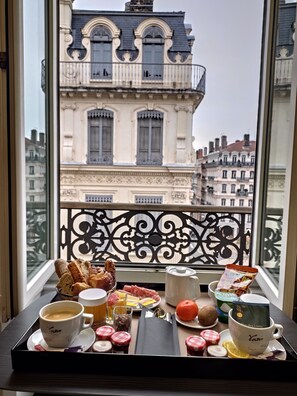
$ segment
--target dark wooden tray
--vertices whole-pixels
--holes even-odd
[[[36,352],[27,350],[27,339],[39,328],[37,319],[11,350],[12,367],[16,371],[81,373],[107,375],[121,375],[128,376],[132,374],[136,376],[142,376],[190,378],[243,379],[267,381],[296,381],[297,359],[292,356],[284,344],[287,353],[287,359],[283,361],[271,360],[243,359],[216,358],[210,357],[197,357],[133,354],[101,354],[90,352],[79,353],[71,352]]]

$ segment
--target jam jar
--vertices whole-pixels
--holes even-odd
[[[199,336],[190,336],[186,338],[185,342],[187,350],[187,355],[190,356],[202,356],[204,352],[206,346],[206,342],[205,339]]]
[[[112,349],[113,353],[115,353],[128,354],[130,342],[131,340],[131,335],[127,332],[123,331],[119,331],[112,334],[111,339],[112,344],[113,348]]]
[[[205,339],[206,343],[206,347],[210,346],[211,345],[216,345],[219,343],[220,339],[220,334],[217,332],[213,330],[203,330],[200,334],[201,337]]]
[[[92,347],[92,351],[98,353],[111,353],[112,351],[112,345],[110,341],[108,340],[99,340],[94,343]]]
[[[107,326],[101,326],[96,329],[96,333],[98,340],[111,340],[111,337],[112,335],[115,331],[113,327],[111,326]]]

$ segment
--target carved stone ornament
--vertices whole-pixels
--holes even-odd
[[[171,195],[174,202],[177,203],[181,203],[185,201],[186,199],[186,192],[182,191],[173,191]]]
[[[128,62],[131,61],[132,57],[131,59],[131,55],[129,51],[126,51],[123,56],[123,60],[124,62]]]

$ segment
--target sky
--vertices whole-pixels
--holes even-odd
[[[193,135],[195,139],[193,145],[195,149],[206,147],[216,138],[226,135],[229,143],[242,138],[245,133],[250,134],[250,139],[256,139],[256,135],[260,68],[262,30],[263,0],[154,0],[154,11],[185,11],[185,23],[193,25],[191,34],[195,36],[195,42],[192,49],[193,55],[193,63],[203,65],[206,69],[206,93],[204,98],[194,114],[193,125]],[[124,11],[126,0],[74,0],[73,9],[106,10]]]

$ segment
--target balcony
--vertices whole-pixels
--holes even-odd
[[[291,85],[292,78],[292,74],[293,58],[277,58],[275,64],[275,71],[274,84],[279,87],[284,86]]]
[[[237,190],[236,195],[236,196],[241,197],[247,197],[249,193],[248,194],[248,190]]]
[[[155,64],[133,63],[120,62],[108,63],[82,62],[60,62],[60,89],[96,89],[100,88],[129,89],[145,89],[168,90],[183,90],[194,91],[204,95],[205,93],[205,86],[206,70],[202,65],[180,64]]]

